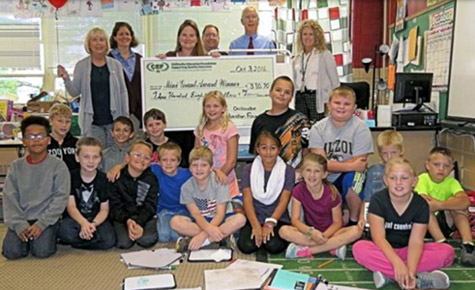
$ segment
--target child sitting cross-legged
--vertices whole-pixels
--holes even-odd
[[[435,241],[441,242],[445,242],[445,237],[441,230],[441,226],[448,228],[446,216],[452,219],[455,226],[459,232],[462,240],[461,263],[468,266],[475,266],[475,252],[471,229],[468,219],[468,214],[467,210],[470,203],[467,195],[458,181],[449,175],[453,168],[453,158],[449,149],[442,147],[436,147],[431,150],[425,164],[428,173],[422,173],[419,178],[415,191],[421,195],[429,204],[430,208],[430,217],[428,226],[428,230]]]
[[[212,243],[222,244],[227,242],[226,238],[230,236],[244,225],[245,221],[244,215],[240,213],[230,214],[226,214],[233,211],[229,204],[231,200],[229,186],[218,183],[212,170],[213,160],[213,153],[209,148],[203,147],[193,148],[190,154],[189,160],[192,177],[182,186],[181,191],[180,202],[186,205],[191,217],[179,215],[174,216],[170,221],[170,225],[172,229],[184,237],[177,240],[176,248],[178,252],[184,252],[188,250],[195,250],[207,246]]]
[[[69,198],[67,209],[68,216],[63,219],[58,232],[59,240],[66,244],[70,244],[73,248],[90,249],[108,249],[114,246],[116,242],[115,233],[111,223],[107,220],[109,212],[109,206],[107,180],[104,173],[97,170],[98,166],[101,161],[101,145],[100,140],[90,137],[83,137],[77,142],[76,158],[80,165],[80,169],[73,170],[71,173],[71,194]]]
[[[342,219],[341,198],[336,188],[325,180],[328,174],[327,167],[327,161],[323,156],[309,152],[305,157],[299,168],[300,174],[303,178],[303,182],[299,183],[293,190],[292,207],[292,212],[291,216],[292,226],[283,226],[279,232],[281,237],[291,243],[288,247],[286,253],[286,258],[311,258],[313,254],[329,251],[343,261],[346,255],[346,245],[358,239],[362,235],[362,230],[359,226],[342,227]],[[302,209],[304,214],[304,221],[300,220]]]
[[[157,179],[149,168],[152,156],[152,145],[142,140],[140,140],[131,145],[125,159],[126,165],[120,172],[120,176],[116,181],[111,184],[109,194],[111,210],[110,215],[116,234],[118,248],[126,249],[131,247],[136,243],[145,248],[153,246],[157,240],[156,220],[154,217],[156,212],[158,185]]]
[[[425,243],[424,238],[429,220],[429,204],[419,195],[412,190],[418,181],[413,169],[407,160],[399,158],[394,158],[386,164],[384,179],[387,189],[377,192],[371,199],[368,216],[372,241],[360,240],[353,245],[353,254],[356,262],[373,272],[373,278],[376,288],[380,288],[393,280],[398,283],[401,289],[420,289],[438,288],[447,289],[450,285],[449,276],[438,269],[451,266],[454,258],[454,250],[450,245],[443,243]]]
[[[159,185],[157,212],[158,221],[157,222],[157,229],[159,234],[158,238],[159,242],[166,242],[178,240],[179,235],[171,229],[170,224],[171,218],[176,215],[189,216],[188,212],[185,205],[180,203],[180,191],[182,186],[191,176],[190,169],[179,167],[182,151],[179,145],[172,142],[167,142],[160,146],[159,150],[159,163],[150,165],[152,171],[158,179]]]

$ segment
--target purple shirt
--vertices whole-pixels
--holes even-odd
[[[315,200],[310,193],[307,188],[304,182],[300,182],[293,190],[293,197],[298,200],[301,204],[304,212],[305,222],[307,225],[311,226],[320,231],[323,232],[333,223],[332,213],[332,209],[340,204],[341,198],[338,193],[336,197],[333,201],[332,198],[332,191],[328,185],[324,184],[324,190],[322,195],[319,199]]]

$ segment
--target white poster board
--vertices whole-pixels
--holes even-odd
[[[269,90],[275,75],[275,55],[270,55],[257,56],[231,56],[215,58],[211,57],[187,57],[159,59],[155,58],[143,58],[142,63],[142,87],[143,111],[145,112],[152,108],[158,108],[165,113],[167,120],[167,128],[171,130],[181,130],[194,129],[198,124],[200,115],[202,111],[202,100],[206,93],[215,90],[221,91],[226,98],[231,119],[239,127],[250,127],[254,119],[266,109],[270,108]]]
[[[474,53],[475,43],[475,37],[473,37],[475,22],[475,1],[465,0],[455,1],[455,21],[453,35],[452,53],[451,62],[449,84],[447,118],[454,120],[475,120],[475,111],[473,106],[473,102],[475,89],[475,57]]]

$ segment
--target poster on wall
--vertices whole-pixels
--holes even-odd
[[[395,25],[395,33],[404,29],[404,25],[405,21],[406,13],[407,0],[397,0],[396,20]]]

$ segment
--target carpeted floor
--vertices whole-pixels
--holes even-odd
[[[59,246],[57,254],[49,258],[41,260],[30,256],[24,259],[12,261],[7,260],[1,255],[0,260],[0,290],[28,290],[32,289],[39,290],[107,290],[122,289],[121,284],[125,277],[172,272],[175,276],[179,288],[184,288],[201,286],[204,290],[204,284],[203,271],[207,269],[225,268],[230,262],[216,263],[189,263],[185,261],[172,271],[160,271],[139,269],[135,270],[129,270],[119,260],[120,254],[125,251],[115,249],[104,251],[88,251],[73,249],[67,246]],[[255,260],[253,255],[244,255],[235,250],[233,258]],[[6,229],[5,224],[0,224],[0,248],[3,241]],[[173,247],[169,244],[158,244],[154,247]],[[143,249],[135,246],[129,252]]]
[[[317,255],[312,259],[305,259],[289,260],[285,259],[284,254],[272,255],[268,257],[268,262],[283,265],[285,269],[297,272],[305,273],[315,277],[320,273],[331,283],[337,285],[342,285],[370,289],[375,289],[372,277],[372,273],[361,266],[354,261],[350,246],[347,252],[347,256],[344,262],[337,259],[321,269],[317,269],[317,266],[333,258],[331,255],[326,253]],[[468,268],[456,262],[449,268],[442,269],[449,275],[451,281],[450,290],[471,290],[475,289],[475,268]],[[382,288],[384,290],[400,289],[394,282]],[[457,243],[453,243],[456,250],[456,255],[461,254]]]

